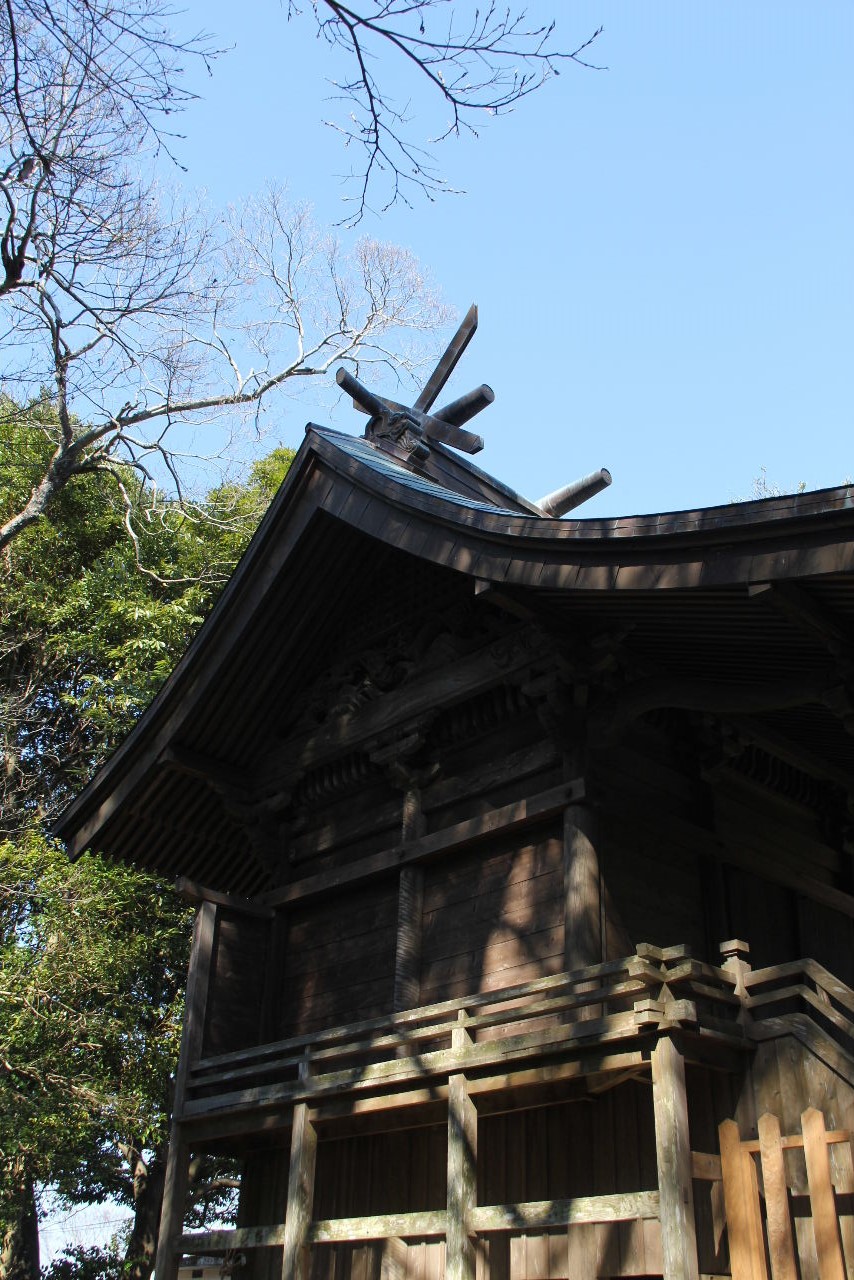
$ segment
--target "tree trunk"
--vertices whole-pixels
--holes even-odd
[[[7,1230],[3,1238],[0,1253],[0,1280],[39,1280],[40,1262],[39,1253],[38,1220],[33,1179],[28,1173],[23,1172],[19,1184],[19,1203],[17,1219]]]
[[[130,1280],[149,1280],[155,1261],[164,1188],[168,1146],[164,1144],[156,1150],[148,1163],[135,1151],[131,1157],[134,1189],[134,1221],[126,1252],[123,1276]]]

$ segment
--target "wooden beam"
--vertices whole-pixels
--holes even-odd
[[[471,1224],[476,1232],[483,1233],[510,1231],[536,1231],[585,1223],[602,1223],[659,1218],[659,1193],[655,1191],[642,1192],[576,1197],[571,1199],[524,1203],[474,1208],[471,1215]]]
[[[692,1152],[692,1176],[694,1180],[711,1181],[720,1181],[722,1177],[722,1166],[720,1156],[712,1154]]]
[[[430,377],[415,402],[414,408],[419,411],[428,412],[448,380],[477,329],[478,323],[478,309],[476,304],[472,304],[463,319]]]
[[[849,656],[852,651],[852,638],[836,621],[811,595],[807,588],[788,582],[750,584],[747,595],[770,605],[797,625],[801,630],[817,639],[835,657]]]
[[[688,1120],[684,1059],[669,1035],[659,1039],[651,1056],[656,1147],[660,1203],[661,1239],[665,1280],[697,1280],[699,1275],[692,1187],[692,1161]]]
[[[197,1072],[215,1071],[230,1064],[239,1065],[249,1060],[261,1064],[278,1061],[292,1051],[301,1055],[307,1047],[314,1048],[319,1045],[349,1044],[368,1035],[375,1045],[375,1034],[390,1037],[400,1034],[415,1036],[435,1019],[456,1018],[457,1010],[464,1004],[471,1017],[481,1016],[472,1011],[518,1000],[548,999],[569,984],[567,974],[561,973],[464,997],[455,997],[395,1014],[365,1019],[253,1047],[210,1056],[197,1063]],[[573,974],[570,985],[577,990],[579,984],[590,979],[602,983],[639,978],[653,985],[660,985],[661,973],[654,966],[683,948],[659,948],[639,943],[639,947],[653,959],[649,965],[642,957],[639,963],[632,957],[618,959]],[[792,972],[801,972],[804,964],[810,965],[815,962],[795,962]],[[820,970],[825,981],[830,977]],[[434,1036],[432,1027],[427,1035]]]
[[[775,682],[748,685],[689,678],[663,676],[640,679],[627,686],[613,703],[601,705],[591,719],[591,734],[595,731],[597,745],[613,744],[631,724],[647,712],[662,708],[672,708],[718,715],[748,715],[796,707],[822,700],[822,695],[839,683],[827,669],[793,675]]]
[[[158,1280],[177,1280],[180,1259],[179,1238],[182,1232],[188,1185],[190,1152],[181,1123],[188,1074],[192,1063],[198,1060],[202,1050],[205,1018],[209,994],[213,947],[215,937],[217,906],[211,902],[201,902],[196,914],[188,972],[181,1042],[175,1086],[169,1148],[157,1247],[156,1266]]]
[[[477,1114],[475,1106],[469,1095],[466,1077],[462,1074],[454,1074],[449,1079],[447,1181],[446,1267],[445,1280],[475,1280],[475,1254],[470,1235],[472,1228],[472,1213],[476,1205],[477,1163]]]
[[[854,778],[849,770],[814,752],[804,745],[747,717],[727,717],[727,722],[752,743],[798,769],[819,780],[832,782],[847,792],[854,790]]]
[[[536,1067],[490,1074],[469,1081],[469,1096],[483,1101],[483,1109],[491,1114],[514,1109],[509,1106],[494,1107],[489,1105],[490,1095],[513,1092],[517,1095],[523,1094],[529,1100],[559,1084],[583,1082],[586,1077],[608,1072],[618,1075],[630,1069],[634,1073],[643,1072],[646,1066],[642,1053],[638,1049],[623,1053],[599,1054],[592,1060],[586,1056],[566,1062],[544,1063]],[[401,1112],[414,1108],[422,1109],[433,1103],[447,1101],[448,1085],[438,1079],[429,1085],[393,1095],[335,1100],[313,1104],[313,1111],[319,1121],[336,1120],[342,1117],[380,1116],[384,1112]],[[410,1117],[402,1127],[416,1127],[415,1117]]]
[[[178,895],[191,902],[209,902],[250,916],[269,919],[275,915],[274,908],[249,899],[217,891],[181,875],[175,882],[175,888]]]
[[[264,895],[260,900],[266,905],[279,906],[327,894],[373,876],[466,847],[497,833],[508,833],[562,813],[565,807],[583,793],[583,783],[579,780],[555,787],[523,800],[512,803],[485,814],[334,869],[298,880]]]
[[[265,778],[278,783],[284,774],[314,766],[379,735],[398,724],[440,706],[447,707],[503,682],[511,675],[536,660],[541,661],[554,651],[553,641],[535,627],[526,626],[454,662],[428,671],[354,712],[333,719],[319,728],[285,743],[271,755]]]
[[[652,1013],[652,1025],[658,1025],[666,1008],[661,1001],[643,999],[643,992],[651,987],[658,991],[664,978],[660,971],[642,965],[628,981],[602,985],[590,980],[572,983],[572,991],[538,1000],[532,994],[523,1006],[508,1010],[505,1001],[498,1000],[490,1012],[468,1014],[464,1008],[452,1008],[454,1019],[423,1020],[416,1026],[384,1034],[370,1034],[347,1040],[312,1046],[305,1040],[291,1052],[270,1056],[268,1046],[242,1051],[239,1065],[218,1068],[206,1065],[193,1072],[192,1087],[225,1090],[270,1072],[295,1071],[310,1060],[312,1083],[325,1084],[325,1071],[334,1070],[341,1060],[364,1059],[364,1070],[373,1073],[381,1069],[381,1063],[404,1057],[416,1060],[413,1070],[426,1069],[424,1047],[450,1038],[452,1053],[458,1057],[456,1069],[486,1052],[506,1058],[510,1048],[529,1039],[521,1028],[567,1012],[582,1015],[594,1005],[600,1018],[602,1001],[623,1001],[626,996],[636,997],[631,1018],[627,1010],[617,1017],[625,1018],[627,1026],[637,1027],[639,1007]],[[690,1001],[672,1000],[666,1005],[668,1020],[688,1016],[696,1022],[696,1006]],[[487,1039],[474,1051],[471,1033],[500,1026],[505,1031],[501,1041]],[[565,1037],[592,1035],[592,1028],[576,1026],[561,1033]],[[539,1044],[543,1035],[553,1039],[548,1026],[532,1033]],[[446,1050],[431,1049],[429,1057],[441,1063]],[[736,1007],[741,1007],[738,998],[724,991],[724,997]],[[720,994],[713,988],[701,988],[713,1000]],[[512,1024],[521,1030],[510,1032]],[[644,1017],[643,1026],[651,1021]]]
[[[277,1224],[264,1226],[192,1232],[181,1236],[180,1245],[182,1252],[192,1254],[223,1253],[235,1250],[281,1246],[285,1241],[286,1224]]]
[[[294,1108],[283,1249],[282,1280],[308,1280],[312,1214],[313,1210],[317,1136],[306,1103],[297,1103]]]
[[[248,776],[239,768],[228,762],[173,743],[161,752],[157,760],[158,765],[171,771],[200,779],[216,791],[240,801],[248,802],[253,795],[253,786]]]
[[[387,1092],[402,1090],[425,1078],[449,1075],[457,1071],[522,1061],[571,1051],[577,1041],[589,1040],[600,1046],[632,1037],[638,1031],[633,1010],[590,1021],[581,1020],[570,1025],[475,1045],[467,1051],[441,1050],[422,1054],[412,1059],[392,1059],[365,1066],[357,1066],[305,1080],[246,1089],[187,1102],[184,1114],[189,1120],[215,1113],[277,1106],[296,1097],[314,1102],[325,1094],[374,1091],[384,1086]],[[706,1044],[713,1044],[711,1035]]]
[[[416,1212],[314,1221],[311,1227],[310,1238],[313,1244],[414,1237],[423,1238],[437,1238],[445,1235],[447,1226],[447,1216],[444,1210]]]
[[[491,790],[544,771],[557,760],[558,752],[552,741],[545,740],[511,753],[485,766],[425,785],[421,793],[421,802],[424,813],[460,800],[475,798]],[[349,843],[383,828],[392,826],[399,820],[401,807],[399,798],[373,807],[367,815],[360,814],[352,818],[345,815],[292,840],[289,845],[289,859],[294,864],[330,851],[341,844]]]

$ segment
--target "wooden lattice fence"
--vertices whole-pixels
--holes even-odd
[[[801,1114],[801,1134],[783,1137],[778,1119],[767,1112],[759,1121],[757,1139],[741,1140],[736,1122],[727,1119],[719,1127],[722,1182],[733,1280],[770,1280],[784,1280],[798,1280],[801,1271],[785,1157],[786,1150],[803,1149],[805,1160],[810,1211],[815,1243],[815,1259],[821,1280],[846,1280],[846,1251],[849,1266],[854,1265],[851,1240],[842,1241],[845,1233],[851,1234],[850,1221],[843,1225],[832,1178],[830,1146],[843,1143],[851,1146],[854,1135],[850,1130],[827,1131],[822,1113],[812,1107]]]

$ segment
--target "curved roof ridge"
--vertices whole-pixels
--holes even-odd
[[[526,507],[521,510],[480,501],[420,474],[363,438],[308,424],[306,434],[323,442],[358,466],[363,466],[381,480],[391,481],[423,499],[449,503],[453,506],[513,521],[513,531],[542,537],[563,539],[574,536],[596,540],[614,537],[658,537],[676,534],[712,532],[716,530],[741,529],[748,532],[774,522],[815,517],[854,509],[854,488],[853,484],[746,501],[721,503],[713,506],[609,517],[550,518],[503,483],[479,471],[492,486]]]

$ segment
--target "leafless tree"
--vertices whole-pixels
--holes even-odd
[[[17,511],[3,513],[0,549],[46,512],[54,495],[77,474],[129,464],[146,480],[167,469],[180,493],[183,482],[176,425],[207,423],[216,412],[257,411],[273,388],[324,375],[335,361],[401,360],[394,334],[439,324],[444,317],[408,253],[365,240],[348,253],[312,228],[306,211],[289,209],[280,192],[271,190],[240,213],[216,221],[157,187],[151,170],[155,151],[170,144],[165,115],[183,103],[175,64],[182,51],[211,56],[202,39],[179,47],[162,34],[169,15],[162,0],[129,0],[115,7],[106,0],[68,0],[59,8],[37,5],[34,0],[2,0],[3,87],[0,93],[0,196],[4,204],[0,234],[0,345],[4,358],[2,390],[22,405],[47,389],[56,409],[55,428],[42,415],[32,427],[51,434],[51,461]]]
[[[407,363],[400,337],[444,320],[413,259],[401,251],[366,240],[350,255],[311,229],[305,210],[291,211],[275,189],[240,212],[217,220],[156,185],[154,174],[157,155],[174,148],[173,117],[190,99],[179,75],[188,56],[210,61],[217,51],[205,34],[180,42],[171,38],[168,0],[0,0],[0,347],[3,357],[0,391],[22,404],[47,392],[57,409],[50,463],[16,511],[0,513],[0,549],[46,512],[54,495],[79,473],[129,464],[146,480],[167,470],[179,492],[183,485],[177,425],[208,423],[212,414],[258,411],[272,390],[323,376],[337,361]],[[364,211],[368,190],[384,176],[391,182],[386,204],[417,188],[430,195],[444,185],[425,154],[409,141],[406,114],[380,82],[380,55],[392,53],[441,98],[449,114],[443,135],[471,127],[477,114],[506,111],[587,46],[566,54],[552,48],[552,25],[538,28],[491,6],[473,12],[446,0],[362,0],[357,9],[334,0],[310,0],[322,35],[351,59],[353,74],[338,86],[354,108],[345,139],[366,149],[353,221]],[[33,429],[51,431],[42,414]]]
[[[321,36],[344,57],[345,75],[332,82],[348,113],[345,121],[328,121],[360,155],[351,175],[357,188],[350,222],[360,221],[373,188],[380,190],[383,210],[420,192],[430,197],[451,189],[434,164],[430,146],[462,131],[476,132],[478,118],[506,113],[569,63],[599,70],[585,55],[602,31],[600,27],[571,51],[555,45],[555,22],[529,22],[525,9],[513,11],[491,1],[485,4],[444,0],[288,0],[288,18],[300,16],[309,2]],[[413,101],[420,98],[428,109],[432,100],[437,127],[426,145],[415,141]],[[406,86],[405,98],[394,97],[389,70],[394,63]]]

